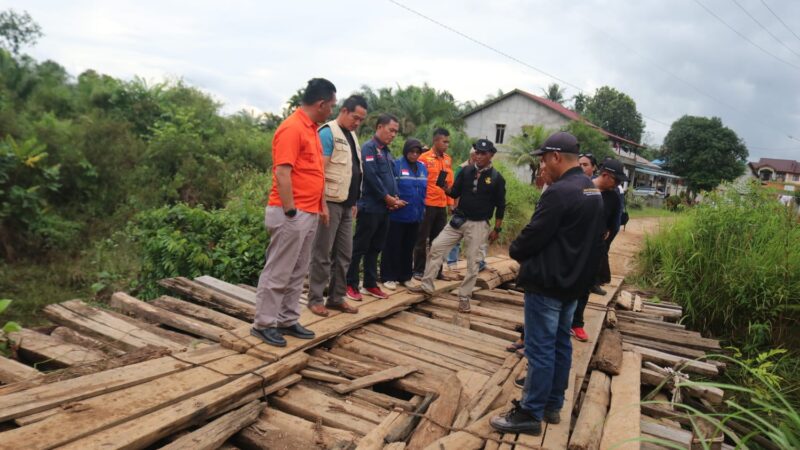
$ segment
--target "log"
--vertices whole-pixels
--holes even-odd
[[[340,394],[345,394],[358,389],[362,389],[377,384],[405,377],[407,375],[418,370],[416,367],[402,366],[399,366],[388,369],[370,375],[333,386],[333,389]]]
[[[202,276],[194,278],[194,281],[200,284],[241,301],[255,305],[256,303],[256,297],[255,292],[252,291],[233,284],[228,283],[210,276]]]
[[[133,297],[123,292],[117,292],[112,295],[110,304],[114,307],[126,313],[150,322],[162,324],[170,327],[199,337],[203,337],[215,342],[219,342],[221,334],[227,333],[225,329],[185,316],[154,306]]]
[[[513,372],[520,360],[518,356],[513,354],[508,356],[503,365],[486,381],[478,392],[466,406],[465,408],[461,409],[453,423],[454,428],[464,428],[475,420],[473,413],[477,414],[483,409],[488,408],[502,391],[501,385],[507,380],[509,376],[513,376]]]
[[[62,341],[92,349],[98,350],[109,356],[119,356],[126,353],[122,350],[87,336],[85,336],[70,328],[62,326],[58,326],[51,332],[51,336],[62,340]]]
[[[248,323],[223,313],[189,302],[165,295],[150,302],[152,304],[163,309],[194,318],[201,321],[229,330],[243,327],[248,325]]]
[[[425,414],[436,396],[432,392],[424,396],[426,397],[415,396],[412,402],[417,406],[413,409],[414,414],[404,414],[400,420],[395,422],[394,426],[386,436],[386,442],[397,442],[401,441],[405,442],[420,422],[420,415]]]
[[[438,398],[432,404],[430,409],[426,414],[428,418],[423,419],[418,426],[409,440],[407,448],[411,450],[423,449],[432,442],[435,441],[449,433],[449,430],[441,427],[437,424],[451,425],[454,419],[457,410],[462,389],[459,377],[454,373],[440,386]]]
[[[0,355],[0,383],[4,384],[8,384],[31,379],[39,377],[43,375],[41,372],[34,368],[26,365],[18,361]]]
[[[615,310],[611,309],[606,312],[607,313],[605,321],[605,326],[608,328],[616,328],[618,323],[618,316]]]
[[[253,369],[255,373],[249,373],[222,384],[210,390],[158,409],[135,420],[130,420],[64,446],[64,450],[80,450],[88,448],[110,448],[135,449],[148,447],[159,440],[190,426],[198,424],[227,411],[232,407],[236,407],[240,398],[253,391],[258,391],[263,383],[282,379],[305,366],[308,356],[301,353],[263,367]]]
[[[234,440],[246,448],[250,448],[266,450],[283,449],[295,449],[338,448],[343,444],[350,444],[356,441],[358,435],[352,432],[309,421],[300,417],[289,414],[273,408],[266,408],[255,423],[235,435]]]
[[[266,403],[256,400],[236,410],[226,414],[201,428],[183,436],[169,444],[161,448],[161,450],[214,450],[221,446],[227,439],[245,427],[256,421],[261,412],[266,407]]]
[[[611,383],[611,399],[609,411],[604,425],[600,448],[605,449],[613,448],[622,450],[629,449],[637,450],[639,446],[637,439],[640,434],[640,414],[641,357],[638,353],[626,351],[623,355],[623,363],[620,375],[613,377]]]
[[[630,311],[634,310],[634,302],[635,300],[633,294],[627,291],[622,290],[624,291],[620,291],[616,300],[616,304],[619,308]]]
[[[596,370],[591,373],[588,387],[575,426],[574,431],[569,442],[569,450],[598,450],[610,401],[611,378],[602,371]]]
[[[619,375],[622,365],[623,347],[621,334],[617,330],[609,329],[605,329],[601,332],[596,351],[590,364],[596,369],[600,370],[609,375]]]
[[[21,356],[25,359],[37,365],[41,364],[47,367],[67,367],[84,363],[105,359],[106,355],[100,351],[65,342],[57,338],[28,329],[23,329],[19,331],[10,333],[9,337],[19,349]]]

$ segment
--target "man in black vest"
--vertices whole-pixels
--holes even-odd
[[[574,136],[565,132],[559,132],[550,136],[533,155],[541,157],[549,177],[553,182],[542,194],[530,222],[510,246],[509,255],[521,263],[517,284],[525,289],[524,319],[524,351],[528,361],[528,369],[521,400],[513,401],[514,406],[506,415],[493,417],[490,423],[495,429],[509,433],[526,433],[536,435],[541,434],[541,420],[554,424],[559,422],[570,372],[572,348],[570,338],[570,328],[578,297],[588,291],[594,280],[601,252],[603,228],[602,201],[600,192],[583,173],[578,163],[578,142]]]

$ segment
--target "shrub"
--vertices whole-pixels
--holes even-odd
[[[664,207],[670,211],[677,211],[682,201],[680,197],[675,195],[671,195],[666,198],[664,203]]]
[[[264,263],[264,252],[269,240],[263,224],[263,216],[266,194],[269,188],[269,176],[265,174],[247,174],[239,176],[243,181],[241,188],[234,193],[224,209],[209,210],[201,206],[193,207],[180,203],[151,210],[138,214],[128,231],[133,240],[141,245],[142,266],[139,280],[143,297],[154,297],[159,291],[157,285],[159,279],[178,276],[195,277],[202,275],[209,275],[234,283],[255,283]]]
[[[640,274],[643,282],[659,288],[683,306],[692,325],[719,335],[730,336],[734,342],[743,343],[746,353],[776,343],[790,341],[785,332],[795,330],[791,326],[800,306],[800,226],[791,210],[781,206],[767,190],[755,186],[743,196],[731,188],[723,193],[709,193],[702,204],[690,209],[672,224],[656,235],[646,238],[643,250],[639,256]]]
[[[536,205],[541,195],[541,191],[536,187],[527,183],[520,181],[509,168],[502,163],[495,161],[494,166],[503,176],[506,182],[506,206],[505,217],[503,223],[503,230],[499,239],[501,244],[508,244],[515,239],[520,232],[529,222],[533,214]]]

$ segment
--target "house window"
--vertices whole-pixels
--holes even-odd
[[[504,124],[496,124],[496,134],[495,143],[497,144],[501,144],[503,143],[506,125]]]

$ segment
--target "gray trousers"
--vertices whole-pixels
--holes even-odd
[[[352,207],[344,206],[339,203],[327,202],[330,216],[330,221],[327,226],[319,222],[312,249],[309,279],[308,305],[322,304],[324,288],[328,286],[328,305],[339,305],[343,303],[346,289],[346,275],[351,259],[353,241],[352,237],[353,229]]]
[[[254,324],[255,328],[282,327],[296,323],[299,317],[299,300],[302,293],[303,282],[308,270],[311,248],[317,228],[318,215],[301,211],[293,218],[286,217],[281,207],[269,206],[265,209],[265,226],[270,235],[270,242],[266,251],[266,262],[259,279],[256,295],[256,310]]]
[[[443,262],[443,258],[455,245],[463,240],[462,248],[467,261],[467,273],[459,288],[459,297],[466,298],[471,298],[476,282],[479,271],[479,263],[481,255],[481,246],[487,241],[490,230],[490,224],[486,221],[474,221],[468,220],[460,228],[455,229],[448,223],[442,231],[433,242],[428,257],[422,283],[423,289],[430,292],[434,290],[434,281]]]

